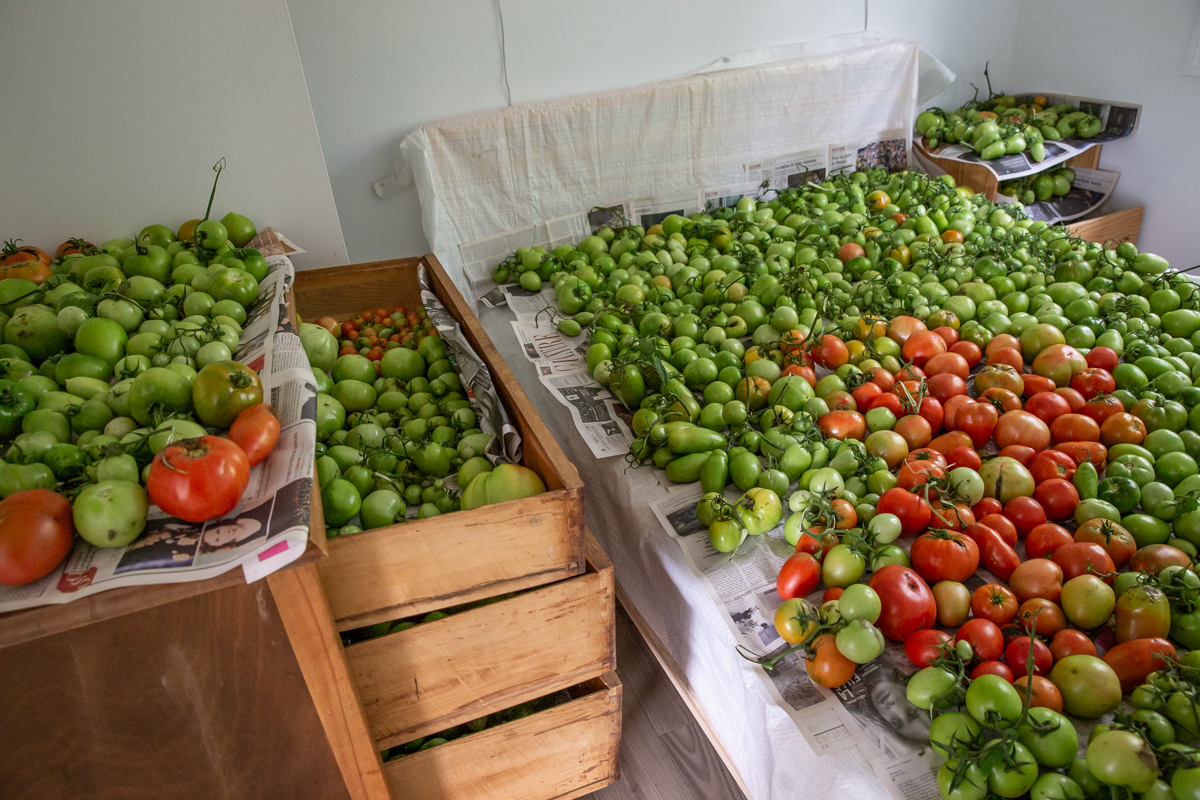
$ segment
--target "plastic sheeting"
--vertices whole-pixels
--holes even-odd
[[[954,76],[934,59],[921,54],[917,45],[866,31],[726,57],[699,74],[633,88],[461,116],[419,128],[404,139],[394,175],[375,186],[381,194],[415,181],[421,201],[424,232],[453,279],[466,287],[457,245],[581,211],[593,205],[731,184],[744,180],[744,165],[885,130],[901,130],[910,135],[918,98],[931,96],[948,85]]]
[[[911,131],[918,100],[942,90],[953,78],[937,61],[922,57],[916,44],[864,33],[728,57],[701,74],[635,88],[460,117],[421,128],[405,139],[396,174],[377,187],[381,192],[411,180],[419,187],[425,231],[437,255],[467,294],[458,245],[618,201],[731,184],[745,179],[745,165],[886,130]],[[586,519],[614,562],[619,583],[679,665],[755,800],[782,800],[801,797],[888,797],[888,793],[856,748],[817,758],[786,713],[775,705],[758,677],[737,654],[725,620],[649,509],[667,490],[645,475],[628,472],[622,459],[596,460],[575,430],[568,410],[540,387],[532,364],[522,356],[510,326],[511,312],[477,306],[479,316],[500,351],[584,478]]]

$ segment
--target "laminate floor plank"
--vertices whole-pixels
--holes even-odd
[[[694,722],[692,715],[652,652],[623,608],[617,605],[616,630],[619,673],[627,692],[631,691],[636,695],[658,734],[663,734]]]
[[[693,795],[708,800],[744,800],[742,792],[698,724],[694,721],[666,733],[661,736],[685,781],[691,786]]]

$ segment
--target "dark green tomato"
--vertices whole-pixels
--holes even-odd
[[[205,365],[198,373],[192,387],[192,401],[197,415],[205,425],[227,430],[242,411],[263,401],[263,387],[257,373],[249,367],[236,361],[219,361]]]
[[[21,431],[21,424],[24,417],[35,409],[35,400],[26,388],[11,380],[0,380],[0,439],[10,439]]]
[[[325,522],[327,525],[340,526],[346,524],[358,514],[361,507],[361,496],[353,484],[346,480],[338,478],[327,483],[321,491],[321,497]]]

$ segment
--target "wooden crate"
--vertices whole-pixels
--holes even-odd
[[[1102,242],[1126,242],[1137,243],[1145,207],[1138,206],[1129,209],[1068,223],[1067,226],[1073,234],[1090,241]]]
[[[385,261],[297,273],[294,290],[298,312],[307,319],[328,314],[342,319],[369,306],[419,305],[418,265],[425,261],[434,292],[460,324],[465,335],[490,370],[498,392],[523,440],[523,464],[541,475],[549,491],[542,495],[373,530],[330,541],[329,556],[318,567],[340,631],[478,600],[563,579],[584,571],[583,484],[461,295],[434,256],[423,257]]]
[[[386,763],[383,772],[394,798],[419,798],[423,800],[566,800],[588,794],[616,780],[621,730],[622,687],[615,673],[611,672],[572,688],[574,701]]]
[[[402,744],[566,688],[615,669],[614,585],[612,564],[590,536],[586,574],[345,648],[352,678],[356,684],[373,735],[380,750]]]
[[[943,171],[952,176],[959,186],[968,186],[978,193],[984,194],[989,200],[994,201],[998,191],[1000,180],[988,167],[982,164],[970,164],[951,159],[940,158],[926,150],[919,142],[914,142],[914,146],[919,150],[921,157],[928,160]],[[1096,145],[1059,165],[1091,169],[1098,167],[1102,145]]]

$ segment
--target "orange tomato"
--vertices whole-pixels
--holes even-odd
[[[853,242],[848,242],[840,247],[838,251],[838,258],[844,263],[855,258],[864,256],[865,254],[863,247]]]
[[[1051,436],[1055,443],[1067,441],[1100,441],[1101,435],[1100,425],[1090,417],[1076,413],[1066,413],[1054,419],[1050,427]]]
[[[1001,364],[1005,364],[1011,367],[1019,373],[1024,365],[1023,358],[1019,350],[1012,348],[999,348],[989,353],[987,365]]]
[[[955,328],[944,325],[935,328],[934,332],[944,340],[949,348],[959,342],[959,333]]]
[[[893,428],[894,432],[898,434],[905,440],[910,450],[924,448],[930,443],[932,436],[932,430],[930,424],[925,418],[915,414],[910,414],[900,419]]]
[[[1073,413],[1078,413],[1086,405],[1086,401],[1082,394],[1076,390],[1069,387],[1062,387],[1052,390],[1066,398]]]
[[[816,684],[829,688],[835,688],[845,684],[852,678],[856,667],[855,663],[841,654],[836,645],[836,636],[827,633],[819,635],[807,648],[806,669],[811,680]]]
[[[984,351],[985,355],[989,357],[997,350],[1006,348],[1019,350],[1020,346],[1019,339],[1009,334],[1001,334],[992,338],[988,343]]]
[[[832,411],[821,416],[818,421],[818,426],[826,438],[833,438],[843,440],[850,438],[860,440],[864,439],[866,434],[866,424],[863,415],[856,411],[846,410]]]
[[[933,356],[924,364],[924,369],[929,376],[944,374],[950,374],[955,375],[965,381],[969,377],[970,366],[966,358],[955,352],[944,352]]]
[[[1064,612],[1058,605],[1043,598],[1032,598],[1022,603],[1018,611],[1018,620],[1022,627],[1027,630],[1032,626],[1038,636],[1047,637],[1052,637],[1059,631],[1067,627],[1067,621]]]
[[[1060,713],[1063,707],[1063,699],[1057,687],[1046,677],[1039,675],[1025,675],[1015,680],[1013,685],[1024,702],[1028,686],[1032,691],[1030,702],[1030,707],[1044,707]]]
[[[911,362],[919,368],[923,368],[929,360],[936,356],[948,352],[948,346],[944,339],[931,330],[915,331],[903,345],[902,352],[904,359]]]
[[[952,430],[933,439],[929,443],[928,447],[946,456],[953,452],[956,448],[965,446],[972,447],[973,443],[971,437],[963,431]]]
[[[941,234],[941,238],[943,242],[948,244],[957,243],[961,243],[965,240],[962,232],[955,229],[948,229]]]
[[[992,387],[983,392],[978,399],[982,402],[991,402],[1002,413],[1013,410],[1017,410],[1021,408],[1021,402],[1019,397],[1008,389],[997,387]]]
[[[1105,465],[1107,456],[1107,447],[1101,443],[1090,441],[1070,441],[1056,444],[1053,449],[1073,456],[1079,465],[1089,460],[1099,469],[1103,469]]]
[[[1117,444],[1126,443],[1140,445],[1148,434],[1143,422],[1135,416],[1127,412],[1117,412],[1109,416],[1099,427],[1099,441],[1108,448]]]
[[[1030,447],[1037,451],[1044,450],[1049,446],[1051,437],[1050,430],[1044,421],[1030,413],[1019,410],[1012,410],[1004,413],[1000,418],[993,433],[994,439],[1001,448],[1011,445],[1022,445]]]

